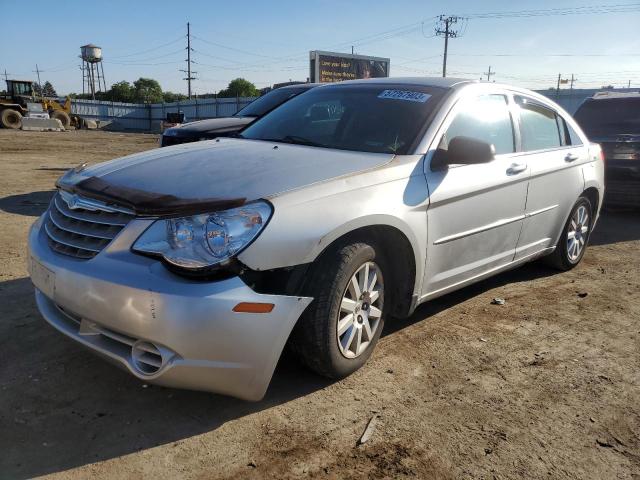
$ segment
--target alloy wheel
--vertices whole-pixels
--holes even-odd
[[[370,346],[379,326],[382,315],[382,307],[384,299],[383,280],[381,271],[376,263],[369,261],[360,266],[351,278],[343,294],[337,322],[337,339],[340,352],[347,358],[357,358]]]
[[[577,262],[580,258],[585,247],[588,238],[590,221],[588,209],[585,205],[581,205],[575,212],[571,219],[567,235],[567,249],[568,259],[573,263]]]

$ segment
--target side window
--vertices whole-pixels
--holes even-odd
[[[565,125],[569,141],[568,145],[577,146],[582,145],[583,143],[580,137],[574,129],[567,122],[563,120],[563,121]]]
[[[533,151],[560,147],[567,144],[565,132],[561,133],[561,129],[555,111],[527,100],[521,97],[515,98],[520,108],[520,122],[522,141],[522,147],[523,151]]]
[[[463,101],[462,110],[458,113],[448,128],[440,143],[439,148],[447,149],[449,141],[457,136],[464,136],[473,138],[494,145],[496,155],[515,152],[514,131],[506,96],[493,94],[480,96]]]

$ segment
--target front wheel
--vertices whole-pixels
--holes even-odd
[[[583,257],[587,246],[593,223],[593,209],[589,200],[585,197],[580,197],[574,206],[566,222],[556,248],[552,254],[547,257],[547,263],[560,270],[565,271],[572,269],[579,264]]]
[[[5,128],[16,129],[20,129],[22,125],[22,114],[18,111],[7,108],[8,109],[3,109],[0,113],[0,121],[1,125]]]
[[[70,116],[64,111],[60,110],[53,110],[50,114],[50,118],[54,119],[58,119],[61,123],[64,129],[67,130],[70,128],[71,122]]]
[[[315,267],[305,290],[315,299],[298,322],[292,334],[291,347],[308,367],[321,375],[333,378],[343,378],[360,368],[371,355],[383,329],[385,313],[384,306],[384,263],[373,246],[363,243],[354,243],[327,254]]]

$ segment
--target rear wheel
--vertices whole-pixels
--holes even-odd
[[[587,246],[593,223],[593,217],[592,206],[589,200],[585,197],[580,197],[574,206],[564,227],[556,248],[552,254],[547,257],[547,263],[556,268],[564,271],[572,269],[579,264],[583,257]]]
[[[298,322],[292,334],[291,347],[308,367],[321,375],[333,378],[342,378],[359,369],[369,358],[379,338],[384,325],[384,262],[377,254],[374,247],[365,243],[355,243],[343,247],[323,257],[313,271],[306,289],[308,295],[313,296],[314,300]]]
[[[0,122],[4,128],[18,129],[21,128],[22,122],[22,114],[16,110],[8,109],[4,109],[0,114]]]
[[[60,120],[61,123],[65,130],[69,129],[71,122],[70,116],[65,112],[61,110],[53,110],[50,114],[50,118]]]

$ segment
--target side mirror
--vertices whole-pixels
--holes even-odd
[[[461,164],[465,165],[487,163],[493,160],[495,155],[495,149],[493,145],[470,137],[462,136],[457,136],[449,141],[447,150],[439,148],[435,153],[431,163],[431,168],[434,170],[440,169],[452,164]]]

